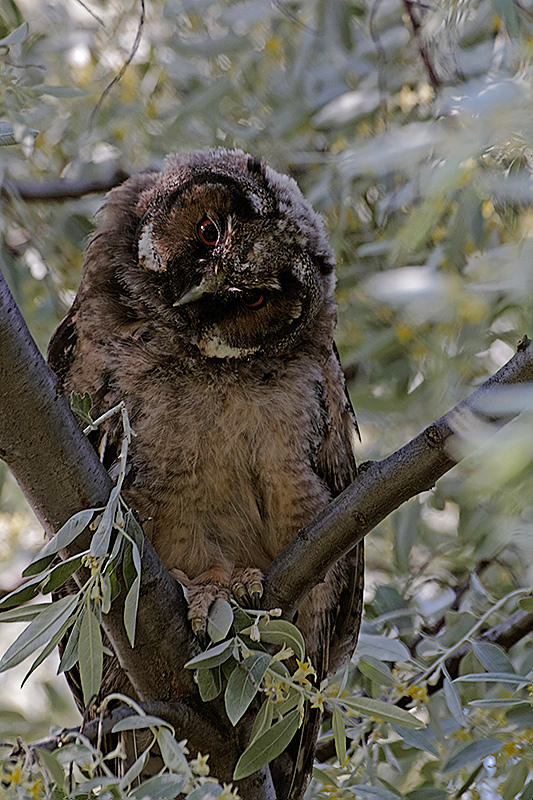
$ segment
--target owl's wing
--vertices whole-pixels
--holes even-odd
[[[356,438],[360,439],[359,429],[345,383],[337,348],[334,343],[330,366],[325,375],[325,393],[327,414],[326,434],[319,452],[317,471],[330,490],[332,497],[336,497],[356,478],[357,470],[354,449]],[[364,572],[364,549],[362,541],[340,560],[334,568],[339,587],[338,600],[329,620],[329,653],[327,672],[332,674],[348,662],[355,648],[359,631],[362,611]]]
[[[61,388],[63,388],[75,358],[78,338],[76,323],[76,318],[78,310],[77,303],[75,302],[66,316],[55,331],[49,343],[47,357],[49,365],[56,374],[60,382]]]

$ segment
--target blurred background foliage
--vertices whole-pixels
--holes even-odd
[[[533,6],[530,0],[436,0],[428,5],[398,0],[242,0],[147,0],[144,11],[139,0],[4,0],[0,13],[0,132],[11,145],[0,149],[1,266],[41,349],[71,302],[79,282],[83,251],[104,193],[83,194],[72,199],[28,201],[28,193],[37,186],[114,180],[119,176],[160,166],[165,153],[222,145],[241,148],[266,158],[276,169],[292,174],[325,220],[338,259],[339,347],[362,432],[360,460],[380,458],[397,448],[456,403],[511,357],[517,341],[530,327],[533,298],[533,100],[532,96]],[[450,648],[457,619],[477,618],[507,593],[532,585],[532,394],[525,392],[516,401],[530,409],[429,491],[395,513],[368,537],[367,618],[364,630],[412,643],[421,626],[431,626],[448,610],[439,634]],[[312,791],[318,796],[353,797],[350,786],[365,782],[395,790],[434,800],[444,795],[415,794],[425,788],[456,793],[466,778],[464,763],[452,779],[432,753],[395,742],[387,751],[379,736],[368,749],[365,767],[353,756],[328,785],[323,772]],[[501,709],[473,709],[460,718],[458,739],[442,738],[447,755],[500,727],[509,750],[487,762],[468,788],[469,795],[533,798],[530,757],[520,750],[533,730],[533,714],[523,710],[510,720]],[[0,734],[18,725],[24,737],[41,734],[48,724],[75,720],[62,685],[52,680],[53,665],[19,691],[14,676],[1,676]],[[29,552],[39,545],[40,533],[6,469],[0,466],[1,590],[14,588]],[[516,670],[525,676],[533,667],[531,636],[511,649]],[[453,715],[439,691],[432,719]],[[516,765],[522,769],[518,787],[501,788]],[[463,669],[475,672],[488,668],[471,654]],[[120,81],[102,94],[129,59]],[[354,686],[360,688],[361,672],[354,668]],[[462,685],[464,705],[473,694]]]

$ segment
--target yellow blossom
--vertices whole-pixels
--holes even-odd
[[[273,656],[273,661],[281,661],[290,658],[294,655],[294,651],[289,647],[283,647],[278,653]]]
[[[306,686],[310,686],[311,684],[307,677],[308,676],[317,677],[316,672],[310,661],[301,662],[297,658],[296,660],[298,668],[293,677],[294,680],[302,685]]]
[[[229,784],[223,783],[223,792],[219,796],[219,800],[241,800],[241,799],[237,792],[237,788],[233,789],[233,784]]]
[[[207,764],[209,753],[205,757],[198,751],[197,758],[190,761],[190,765],[193,772],[197,775],[201,776],[205,776],[209,775],[210,770]]]
[[[413,684],[407,688],[407,694],[413,699],[424,703],[429,701],[428,691],[426,686],[420,686]]]
[[[311,708],[319,708],[322,712],[324,709],[324,705],[323,705],[325,698],[325,697],[321,692],[317,692],[314,698],[311,703]]]

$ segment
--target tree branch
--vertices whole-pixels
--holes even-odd
[[[464,445],[475,432],[483,442],[521,411],[510,402],[507,387],[533,381],[533,346],[525,336],[515,356],[473,393],[402,448],[380,462],[370,462],[353,483],[318,514],[277,557],[265,571],[265,591],[262,601],[266,608],[281,607],[289,618],[309,591],[322,580],[330,567],[364,538],[366,534],[401,504],[415,495],[433,487],[435,481],[464,458]]]
[[[104,193],[118,185],[130,176],[119,167],[112,172],[101,178],[71,180],[47,181],[36,184],[21,184],[16,182],[6,181],[0,191],[0,197],[9,200],[12,194],[27,202],[44,201],[59,201],[69,199],[76,199],[91,193]]]

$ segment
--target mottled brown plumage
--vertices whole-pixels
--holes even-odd
[[[243,153],[220,149],[167,158],[162,172],[137,175],[110,193],[87,252],[83,279],[73,307],[51,341],[49,359],[65,391],[90,392],[98,414],[124,399],[136,437],[131,447],[124,495],[144,521],[144,528],[166,566],[189,587],[193,625],[200,629],[212,597],[257,592],[260,573],[307,522],[351,481],[356,473],[352,442],[356,428],[333,339],[337,308],[333,299],[334,261],[320,220],[291,180]],[[362,548],[358,548],[333,568],[300,606],[299,622],[311,657],[322,675],[337,669],[353,652],[360,618],[362,583]],[[113,471],[120,423],[110,422],[104,463]]]

